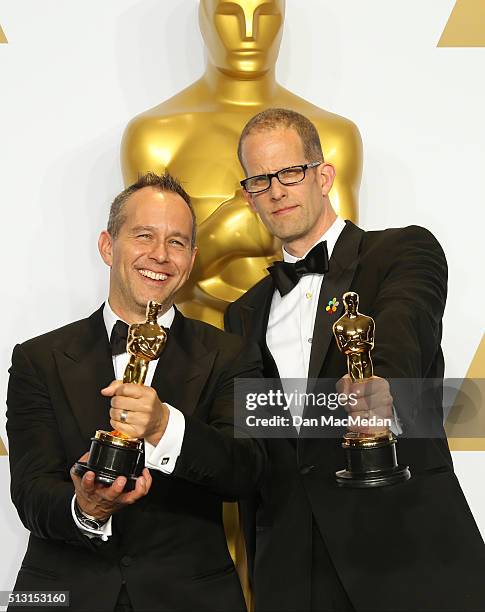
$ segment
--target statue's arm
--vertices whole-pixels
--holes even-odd
[[[191,279],[196,282],[200,279],[218,275],[224,267],[228,259],[232,259],[236,256],[241,257],[273,256],[279,248],[279,242],[271,236],[259,219],[256,213],[252,212],[239,189],[233,198],[222,203],[213,214],[201,224],[198,230],[198,243],[204,247],[199,250]]]
[[[156,119],[152,117],[143,115],[134,118],[127,126],[122,138],[121,149],[121,165],[125,185],[128,186],[137,180],[139,176],[151,171],[161,174],[166,170],[184,139],[185,130],[179,128],[177,121],[171,118],[162,118]]]
[[[324,133],[321,134],[322,144],[325,160],[336,167],[336,175],[332,189],[329,195],[333,207],[342,218],[358,222],[359,198],[359,193],[362,175],[363,157],[363,148],[361,135],[356,125],[349,120],[343,119],[331,142],[326,143]]]

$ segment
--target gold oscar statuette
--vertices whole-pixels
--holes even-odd
[[[132,438],[115,430],[110,432],[98,430],[92,439],[88,460],[84,462],[77,462],[75,466],[76,473],[81,477],[88,471],[95,472],[95,481],[110,487],[117,477],[122,475],[128,478],[124,490],[129,491],[134,489],[137,477],[141,475],[144,465],[143,440]],[[144,385],[150,361],[158,359],[163,349],[167,339],[167,331],[158,324],[157,320],[161,306],[158,302],[148,301],[145,322],[129,325],[127,341],[127,352],[131,355],[124,373],[123,382]]]
[[[345,452],[347,468],[336,473],[338,486],[353,488],[364,488],[385,486],[410,479],[410,472],[407,466],[398,465],[396,451],[396,438],[389,429],[385,428],[377,433],[363,433],[350,431],[345,434],[342,446]],[[333,324],[333,332],[339,349],[347,358],[348,373],[353,382],[362,382],[373,377],[373,365],[370,351],[374,348],[375,323],[372,318],[358,312],[359,296],[354,292],[348,292],[343,295],[345,313]]]

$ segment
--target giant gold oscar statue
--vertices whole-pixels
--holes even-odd
[[[326,160],[336,165],[337,177],[331,194],[333,205],[341,216],[357,222],[358,196],[362,167],[362,145],[359,131],[351,121],[315,106],[281,86],[275,79],[275,66],[282,36],[285,7],[285,0],[199,0],[199,21],[208,56],[207,70],[200,79],[168,100],[134,118],[124,133],[121,150],[123,176],[127,185],[147,171],[162,172],[166,169],[180,179],[193,201],[199,226],[198,237],[199,252],[190,278],[176,302],[184,314],[222,327],[223,313],[228,303],[236,299],[266,274],[266,267],[281,254],[278,243],[269,234],[243,198],[239,181],[244,175],[236,154],[239,136],[246,122],[257,113],[268,107],[283,107],[298,111],[314,123],[320,135]],[[225,503],[224,515],[229,547],[248,597],[244,547],[238,527],[237,506]],[[316,62],[320,70],[312,75],[325,89],[326,60]],[[302,72],[308,72],[308,65],[300,66]]]
[[[268,107],[290,108],[308,117],[317,126],[326,160],[336,165],[336,180],[331,194],[333,206],[341,216],[356,221],[362,165],[362,146],[359,132],[351,121],[317,107],[280,86],[275,79],[275,65],[282,37],[285,5],[284,0],[199,0],[199,23],[208,54],[206,73],[197,81],[168,100],[134,118],[127,127],[122,141],[122,165],[125,183],[131,184],[141,172],[168,170],[180,179],[193,200],[199,226],[199,253],[190,279],[179,296],[178,304],[183,313],[221,327],[223,313],[228,303],[239,297],[266,273],[265,269],[274,258],[280,256],[279,247],[243,199],[239,182],[244,176],[236,155],[238,139],[244,125],[253,115]],[[326,61],[317,62],[322,71],[311,75],[325,87]],[[308,70],[307,65],[301,65],[302,73]]]

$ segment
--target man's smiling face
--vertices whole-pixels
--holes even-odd
[[[118,234],[114,239],[107,231],[102,232],[99,241],[99,247],[101,255],[106,264],[111,267],[109,302],[114,311],[129,323],[143,320],[148,300],[154,300],[163,304],[163,313],[173,304],[176,292],[186,282],[192,269],[197,249],[191,245],[192,227],[192,216],[187,204],[179,194],[146,187],[134,193],[126,201],[122,209],[123,221]]]

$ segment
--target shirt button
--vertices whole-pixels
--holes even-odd
[[[126,555],[121,558],[121,564],[126,567],[130,566],[132,562],[132,557]]]
[[[311,299],[313,295],[311,292],[306,292],[305,296],[307,299]]]
[[[308,338],[308,343],[312,343],[312,338],[310,338],[312,337]]]

